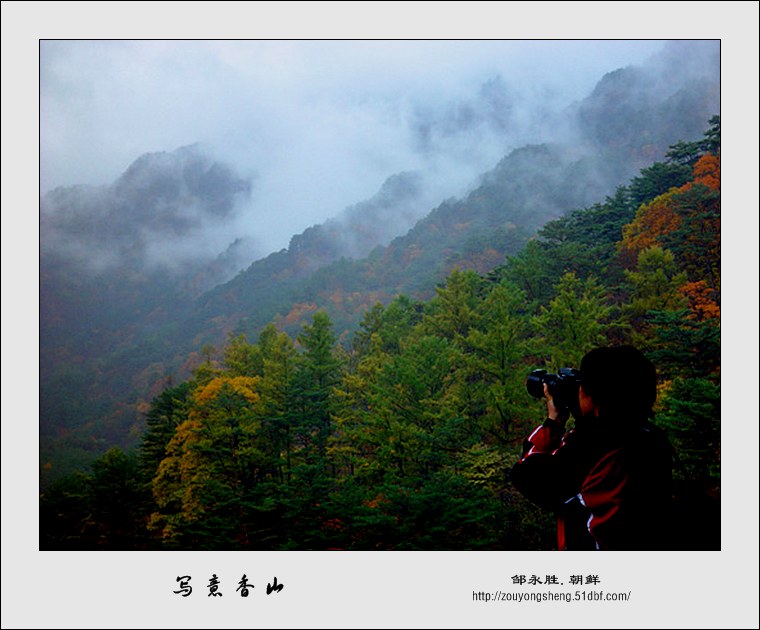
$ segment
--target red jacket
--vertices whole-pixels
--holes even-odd
[[[525,440],[523,456],[510,473],[511,481],[529,500],[558,514],[558,548],[563,550],[592,549],[628,549],[651,550],[668,548],[670,538],[670,505],[673,450],[663,431],[649,423],[621,431],[613,420],[595,418],[578,420],[577,428],[566,433],[555,421],[547,420]]]

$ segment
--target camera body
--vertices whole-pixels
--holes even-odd
[[[559,410],[569,410],[575,418],[579,418],[580,412],[578,394],[581,382],[580,371],[574,368],[563,367],[559,369],[557,374],[548,373],[545,369],[538,369],[531,371],[526,382],[527,391],[534,398],[539,399],[544,397],[544,384],[546,384],[555,406]]]

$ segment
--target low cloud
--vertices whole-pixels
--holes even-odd
[[[174,267],[193,262],[204,262],[218,254],[231,242],[242,202],[250,196],[251,182],[238,176],[228,165],[209,159],[196,144],[173,151],[146,154],[137,159],[112,185],[59,187],[43,197],[41,207],[41,239],[43,252],[53,252],[78,261],[93,270],[106,269],[117,265],[135,269],[160,265]]]
[[[445,198],[463,195],[480,175],[511,150],[530,142],[556,140],[557,116],[570,103],[586,96],[603,73],[643,60],[663,46],[653,41],[45,41],[41,45],[41,191],[81,184],[108,188],[138,156],[201,141],[216,161],[227,164],[245,181],[257,174],[249,197],[236,196],[235,217],[223,215],[230,237],[253,239],[263,254],[286,247],[292,235],[339,214],[343,209],[373,197],[391,175],[414,171],[422,177],[424,192],[415,211],[421,216]],[[155,225],[163,224],[174,241],[202,249],[222,235],[195,231],[199,215],[210,219],[213,210],[206,206],[178,214],[170,208],[153,208]],[[142,238],[124,239],[123,248],[143,249],[147,258],[160,257],[160,246],[154,246],[149,228]],[[96,221],[98,231],[109,229],[105,219]],[[198,244],[191,243],[190,233],[198,234]]]

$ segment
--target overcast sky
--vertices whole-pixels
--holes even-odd
[[[435,184],[428,201],[432,209],[443,197],[461,194],[468,184],[513,147],[542,139],[541,117],[587,95],[605,72],[643,61],[663,46],[655,40],[563,41],[80,41],[41,41],[40,54],[40,185],[42,194],[58,186],[109,184],[143,153],[172,150],[198,141],[244,176],[254,178],[253,192],[237,229],[254,233],[271,250],[286,246],[290,235],[338,213],[342,208],[373,196],[388,176],[406,170],[422,170]],[[453,128],[464,106],[477,107],[483,84],[499,76],[515,107],[510,133],[498,135],[489,127],[470,125],[465,131]],[[419,132],[427,117],[438,131],[424,147]]]

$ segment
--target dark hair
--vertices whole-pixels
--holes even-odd
[[[596,348],[583,357],[580,367],[582,388],[599,405],[601,414],[620,417],[623,421],[642,422],[651,416],[657,393],[657,378],[655,366],[638,350],[631,346]]]

